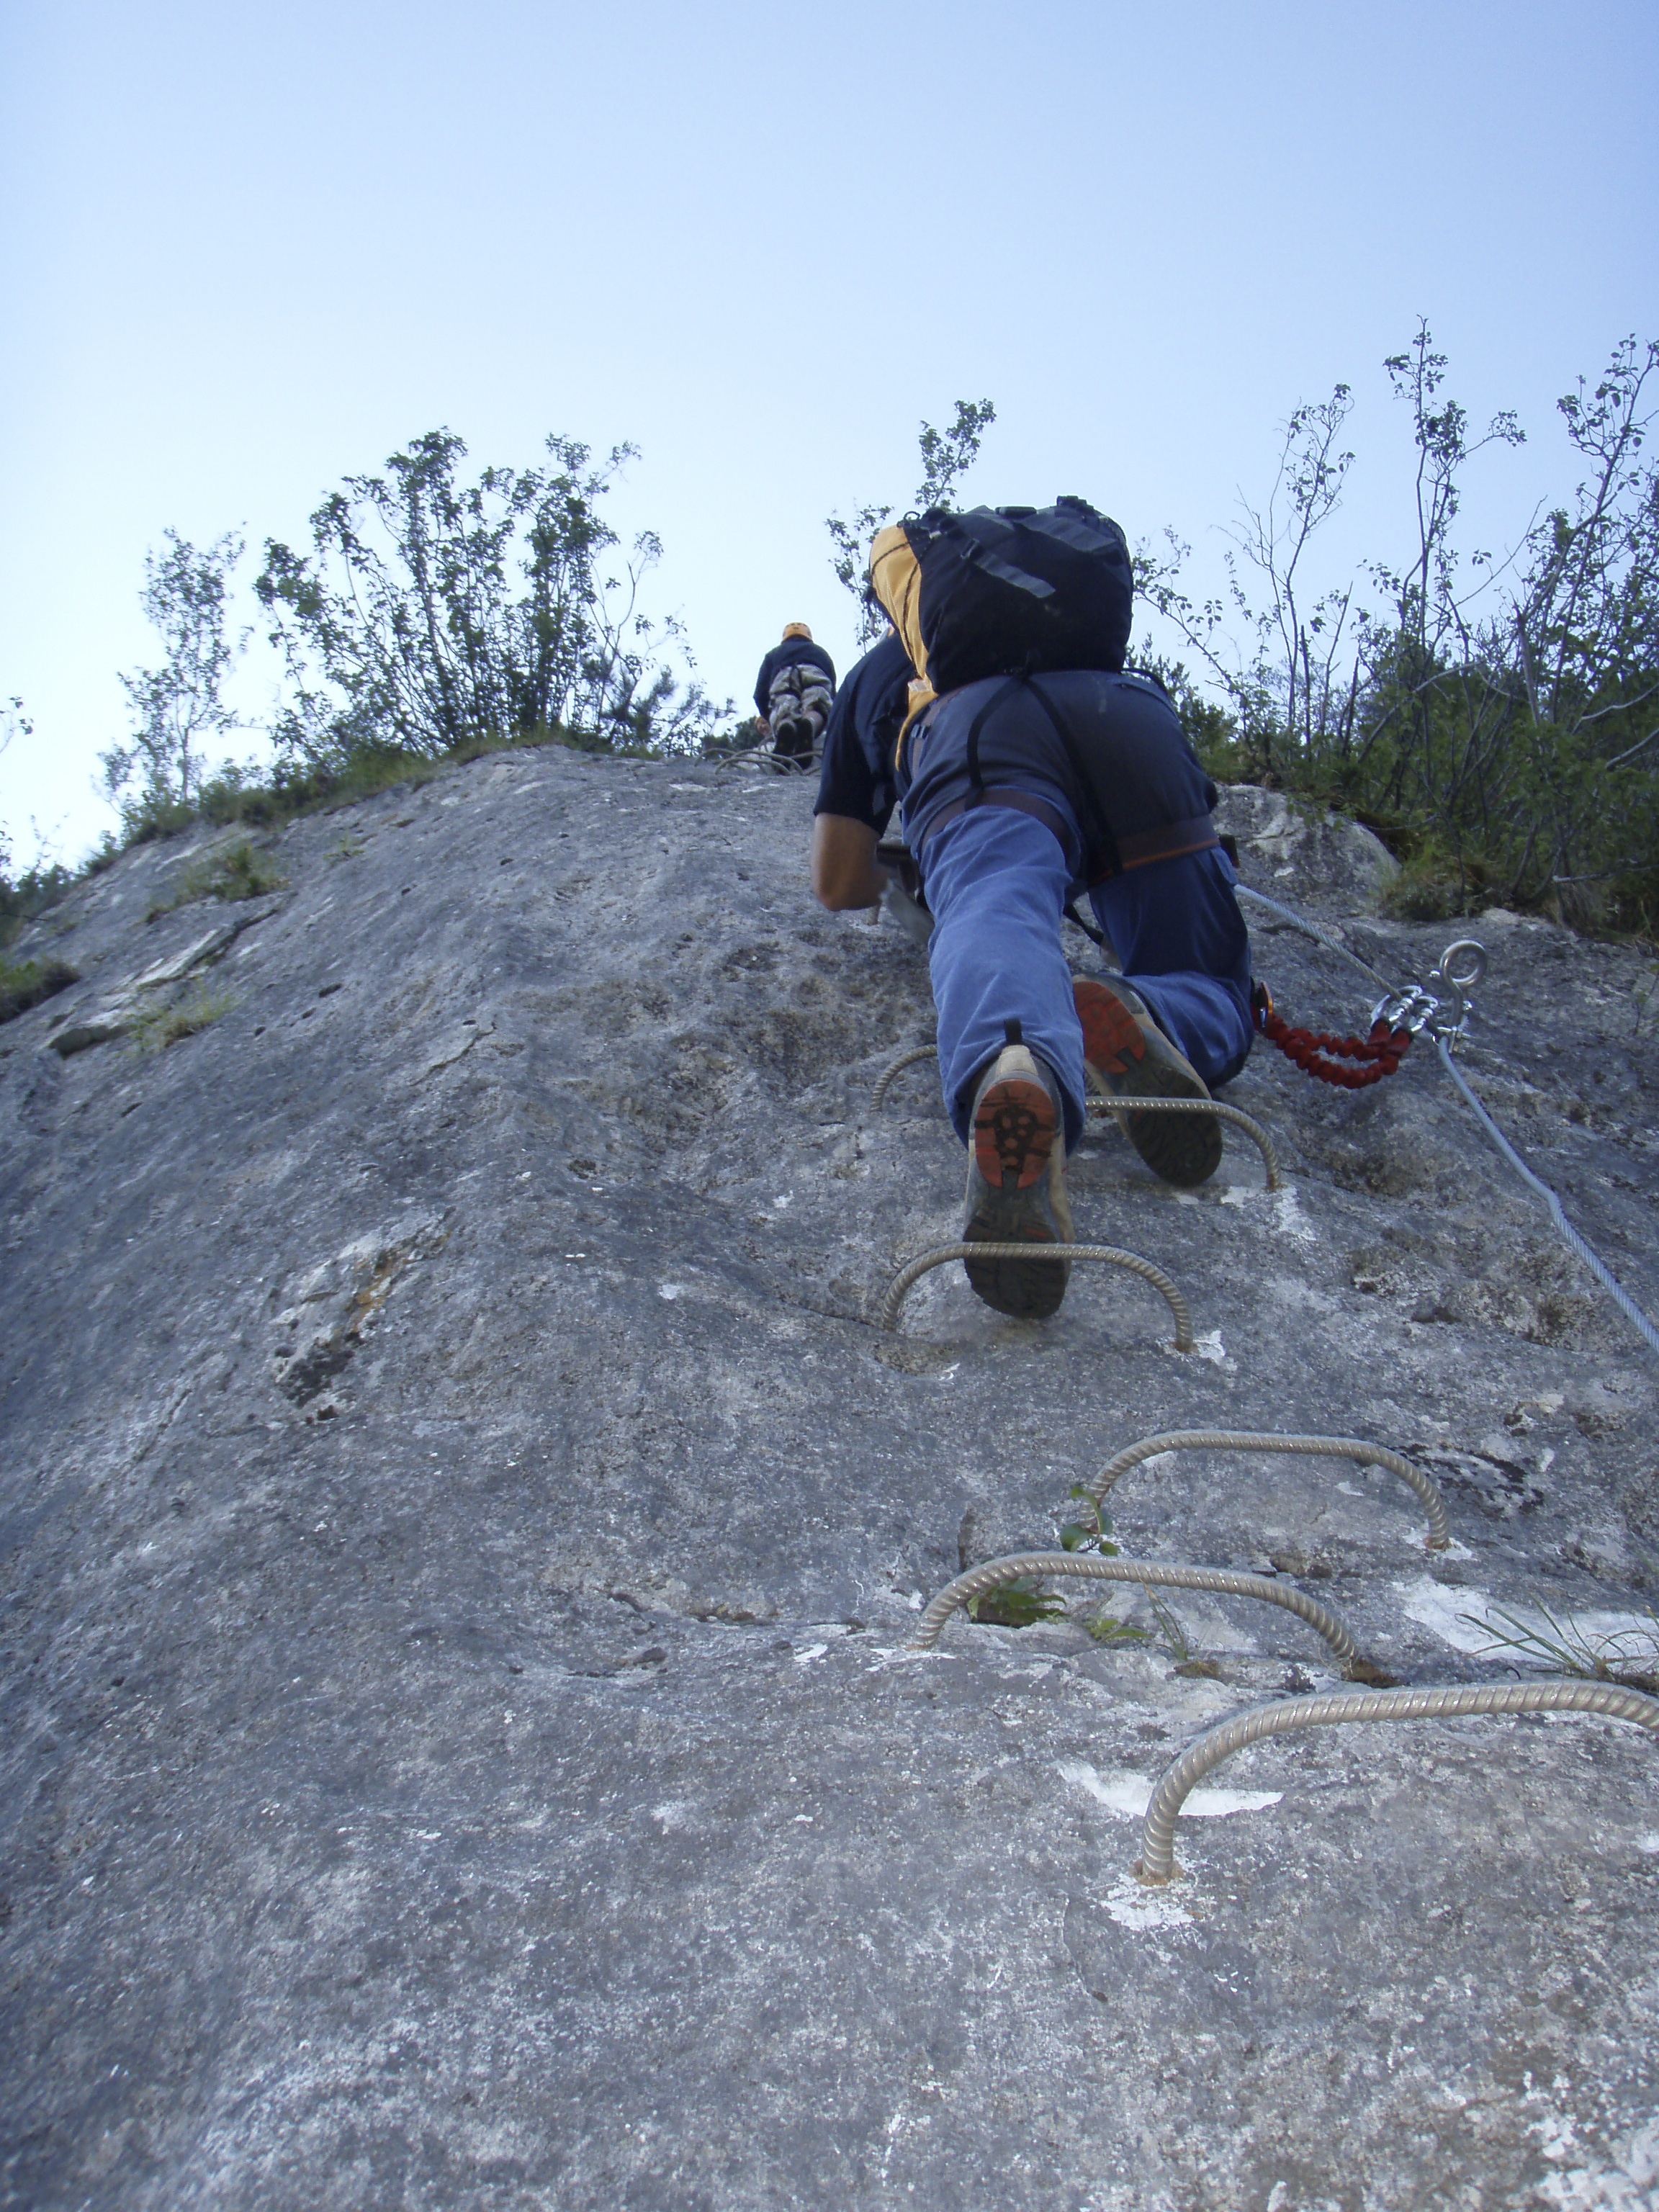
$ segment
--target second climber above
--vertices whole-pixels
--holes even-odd
[[[809,769],[830,715],[836,690],[836,671],[829,652],[814,641],[806,624],[793,622],[785,625],[781,642],[763,658],[753,693],[758,717],[772,733],[774,760]]]
[[[1153,1171],[1182,1188],[1206,1181],[1222,1156],[1215,1116],[1156,1112],[1156,1098],[1205,1097],[1243,1067],[1253,1036],[1249,939],[1211,814],[1217,797],[1161,684],[1125,666],[1133,584],[1121,530],[1081,501],[1064,499],[1053,508],[933,513],[880,532],[872,547],[871,580],[919,678],[890,758],[878,763],[848,715],[830,724],[811,848],[814,892],[832,911],[875,905],[889,882],[876,850],[896,799],[934,924],[929,951],[945,1103],[969,1152],[964,1243],[1073,1243],[1064,1160],[1083,1132],[1087,1082],[1124,1105],[1127,1134]],[[990,1258],[966,1262],[969,1282],[987,1304],[1018,1318],[1045,1318],[1063,1299],[1068,1270],[1060,1261]],[[1060,947],[1064,908],[1085,890],[1123,973],[1073,978]]]

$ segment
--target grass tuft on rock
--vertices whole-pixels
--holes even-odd
[[[55,958],[39,963],[30,961],[15,964],[0,960],[0,1023],[10,1020],[79,981],[79,971],[68,963]]]
[[[152,921],[179,907],[212,896],[228,902],[250,899],[282,887],[287,879],[273,868],[264,854],[246,839],[227,850],[201,856],[182,871],[171,896],[152,905],[146,918]]]
[[[212,992],[204,987],[173,1005],[150,1008],[133,1020],[129,1034],[139,1052],[155,1054],[210,1026],[239,1003],[234,995],[226,991]]]

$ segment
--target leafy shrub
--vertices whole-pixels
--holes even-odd
[[[485,469],[474,485],[457,479],[466,446],[453,432],[440,428],[388,458],[386,476],[351,477],[313,514],[308,553],[269,540],[255,592],[275,622],[271,637],[285,655],[293,695],[274,732],[281,749],[307,768],[343,769],[361,753],[385,749],[428,757],[563,731],[593,750],[695,750],[717,711],[694,680],[684,685],[658,656],[663,644],[684,644],[672,621],[658,629],[636,611],[639,582],[661,554],[654,535],[641,532],[611,576],[603,573],[620,543],[600,514],[601,502],[633,449],[621,446],[598,468],[581,443],[550,436],[550,468]]]
[[[1328,402],[1297,408],[1286,423],[1277,480],[1264,507],[1245,507],[1229,556],[1229,592],[1198,604],[1182,587],[1184,545],[1139,551],[1141,592],[1172,624],[1225,707],[1218,726],[1184,666],[1164,670],[1211,774],[1268,783],[1345,809],[1378,830],[1407,867],[1393,896],[1396,911],[1428,915],[1467,911],[1492,901],[1552,909],[1571,924],[1650,927],[1659,908],[1659,465],[1643,453],[1655,416],[1644,395],[1659,366],[1659,343],[1621,343],[1600,382],[1565,396],[1559,407],[1584,474],[1570,501],[1537,523],[1507,562],[1460,550],[1457,528],[1465,465],[1485,447],[1521,443],[1520,426],[1501,413],[1480,431],[1444,390],[1446,363],[1423,325],[1410,348],[1384,364],[1396,394],[1411,410],[1416,453],[1417,544],[1397,567],[1379,560],[1345,583],[1310,577],[1316,532],[1338,506],[1352,453],[1340,447],[1352,394],[1340,384]]]
[[[15,964],[0,960],[0,1023],[10,1020],[79,981],[78,970],[62,960],[50,959],[38,963],[33,961]]]
[[[167,648],[160,667],[121,676],[134,719],[130,743],[114,745],[102,757],[107,792],[120,803],[130,838],[164,833],[169,817],[189,817],[206,772],[204,746],[235,728],[238,718],[222,699],[222,685],[248,634],[232,640],[226,635],[225,617],[230,574],[243,551],[241,542],[229,534],[201,551],[168,529],[166,554],[147,553],[142,605]]]

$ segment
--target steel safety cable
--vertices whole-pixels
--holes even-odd
[[[1625,1289],[1565,1214],[1557,1194],[1529,1166],[1504,1134],[1456,1067],[1444,1040],[1436,1040],[1439,1056],[1456,1088],[1503,1156],[1530,1188],[1544,1199],[1557,1228],[1566,1243],[1589,1268],[1653,1351],[1659,1354],[1659,1328]]]
[[[1352,963],[1388,994],[1394,988],[1382,973],[1331,932],[1308,920],[1289,906],[1240,882],[1234,886],[1237,896],[1274,912],[1297,930]]]
[[[1588,1268],[1653,1352],[1659,1354],[1659,1327],[1623,1286],[1566,1214],[1558,1194],[1530,1166],[1503,1132],[1454,1063],[1447,1037],[1436,1036],[1437,1053],[1458,1092],[1506,1161],[1546,1204],[1561,1238]],[[1352,963],[1388,993],[1394,991],[1387,978],[1335,936],[1271,896],[1241,884],[1235,886],[1240,896],[1271,910],[1302,933]]]

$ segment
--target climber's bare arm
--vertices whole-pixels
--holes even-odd
[[[866,823],[825,812],[815,817],[811,853],[812,886],[819,902],[833,912],[878,906],[890,878],[876,860],[878,835]]]

